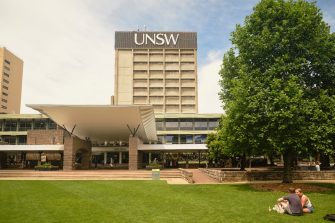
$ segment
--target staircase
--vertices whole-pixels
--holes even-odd
[[[136,170],[132,171],[128,170],[89,170],[59,171],[46,171],[24,170],[0,170],[0,180],[12,179],[33,180],[80,180],[114,180],[121,179],[146,180],[151,180],[152,176],[152,172],[149,170]],[[160,178],[163,179],[178,178],[182,178],[180,170],[174,169],[169,170],[160,170]]]

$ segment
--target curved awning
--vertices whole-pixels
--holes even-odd
[[[141,106],[135,105],[120,106],[110,105],[26,105],[29,107],[34,109],[47,116],[59,125],[65,128],[81,139],[86,139],[88,138],[93,141],[106,141],[121,140],[128,141],[129,136],[135,132],[138,137],[144,142],[152,142],[157,141],[156,129],[154,112],[151,105],[145,105]]]

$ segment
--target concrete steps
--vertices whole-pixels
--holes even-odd
[[[134,171],[124,170],[85,170],[63,171],[45,171],[23,170],[0,170],[0,179],[20,179],[18,178],[31,179],[76,179],[152,179],[152,172],[148,170],[138,170]],[[179,170],[161,170],[160,174],[160,178],[164,179],[169,178],[182,178],[181,174]]]

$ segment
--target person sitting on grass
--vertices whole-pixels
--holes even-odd
[[[280,205],[284,210],[284,212],[290,215],[299,216],[301,216],[303,213],[301,202],[299,196],[295,193],[295,189],[293,188],[289,188],[289,192],[290,194],[281,198],[278,199],[278,205]]]
[[[301,203],[303,210],[304,213],[310,213],[314,212],[314,208],[310,200],[307,196],[303,194],[302,190],[299,188],[298,187],[295,191],[296,194],[300,197]]]

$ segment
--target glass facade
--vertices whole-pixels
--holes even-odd
[[[193,144],[193,135],[180,135],[180,144]]]
[[[32,129],[32,120],[20,120],[19,123],[19,131],[27,131]]]
[[[156,118],[156,129],[159,135],[157,136],[159,144],[200,144],[205,143],[207,135],[207,131],[213,131],[219,124],[220,117],[215,118]],[[16,119],[0,119],[0,131],[10,132],[11,131],[15,132],[18,131],[25,132],[31,130],[38,130],[57,129],[57,124],[50,119],[46,118],[31,118],[25,119],[20,118]],[[27,144],[27,136],[22,134],[18,135],[12,135],[4,134],[0,136],[0,137],[3,142],[10,144]],[[180,133],[174,134],[176,133],[172,131],[180,131]],[[168,134],[170,130],[172,134]],[[159,131],[164,131],[163,133]]]

